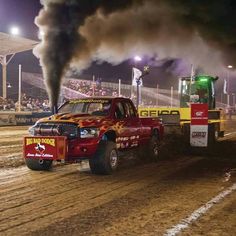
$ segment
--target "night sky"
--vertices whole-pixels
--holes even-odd
[[[21,30],[21,35],[27,38],[29,38],[37,40],[37,34],[38,28],[34,23],[34,19],[38,14],[39,11],[42,6],[38,0],[0,0],[0,31],[3,32],[8,32],[10,27],[13,25],[17,25]]]
[[[16,25],[21,29],[20,36],[35,40],[38,40],[38,28],[34,22],[35,17],[38,15],[39,11],[42,7],[39,0],[0,0],[0,32],[4,32],[9,33],[9,30],[12,25]],[[92,63],[91,67],[90,67],[82,73],[87,78],[91,78],[93,74],[97,77],[101,77],[103,81],[112,81],[117,82],[119,78],[126,83],[131,84],[131,67],[135,64],[133,60],[129,59],[117,66],[112,66],[108,63]],[[8,81],[13,87],[7,91],[9,95],[17,93],[18,79],[18,64],[22,64],[22,70],[27,72],[38,73],[42,73],[41,68],[39,65],[39,61],[30,51],[27,52],[16,54],[11,62],[8,67]],[[162,81],[160,75],[163,76],[172,78],[174,76],[167,70],[168,66],[168,63],[167,66],[163,65],[162,67],[152,67],[151,75],[147,77],[146,81],[146,85],[151,86],[156,86],[157,83],[162,83],[165,87],[168,83],[167,80]],[[146,63],[152,63],[152,58],[144,58],[143,62],[139,65],[141,69]],[[2,92],[2,85],[0,82],[0,95]],[[0,78],[3,76],[0,74]],[[1,67],[0,72],[1,74]]]
[[[19,27],[21,32],[20,35],[29,39],[38,40],[37,36],[38,28],[34,23],[34,18],[38,13],[40,8],[42,7],[38,0],[0,0],[0,32],[9,33],[10,27],[15,25]],[[8,66],[7,75],[7,80],[12,86],[12,88],[8,89],[8,95],[17,94],[18,88],[18,64],[22,64],[23,71],[41,73],[41,68],[40,68],[38,59],[33,55],[31,51],[22,53],[16,54]],[[0,95],[2,92],[2,83],[0,83],[1,90]],[[0,76],[2,77],[2,73]]]
[[[227,0],[223,1],[197,1],[187,1],[183,0],[175,1],[163,1],[174,5],[174,10],[180,8],[181,15],[184,11],[188,12],[183,14],[187,21],[183,23],[183,16],[179,17],[179,13],[175,15],[182,25],[184,34],[183,35],[193,31],[193,25],[199,29],[199,32],[203,33],[206,40],[208,40],[208,44],[213,45],[216,49],[223,48],[226,53],[227,49],[231,54],[235,54],[236,43],[234,40],[236,32],[235,21],[235,4],[231,1]],[[21,30],[21,36],[31,39],[38,40],[38,28],[33,21],[42,7],[39,0],[0,0],[0,31],[8,33],[11,26],[16,24]],[[190,72],[189,63],[179,59],[175,60],[168,58],[164,60],[156,61],[156,56],[154,51],[153,55],[145,56],[143,61],[139,65],[140,68],[146,64],[150,64],[151,70],[150,74],[145,80],[144,85],[149,86],[156,86],[157,82],[162,88],[168,88],[173,84],[177,89],[177,75],[185,73],[187,76]],[[86,78],[91,78],[93,74],[97,77],[101,77],[103,81],[108,81],[117,82],[119,78],[126,83],[131,83],[131,69],[134,64],[132,59],[126,57],[124,62],[119,62],[117,66],[111,66],[111,64],[104,62],[98,63],[94,63],[87,69],[82,72],[82,77],[84,74]],[[39,65],[39,60],[30,52],[25,52],[15,56],[8,67],[8,81],[15,87],[17,87],[17,77],[18,63],[22,64],[23,71],[30,72],[42,73],[41,69]],[[107,7],[106,14],[111,11],[115,11],[113,4],[107,4],[107,1],[87,1],[77,1],[89,6],[88,2],[106,2]],[[124,1],[115,2],[120,4],[119,8],[123,8],[122,4],[131,3],[136,1]],[[149,25],[152,29],[153,26],[149,19],[145,19]],[[208,32],[205,26],[206,22],[211,27]],[[144,0],[137,0],[136,2],[142,3],[149,2]],[[158,1],[148,1],[155,4]],[[14,90],[8,92],[10,95]],[[147,42],[151,38],[146,38]],[[195,9],[199,10],[196,14]],[[211,16],[209,11],[212,9]],[[199,66],[198,70],[202,71]],[[185,27],[188,30],[184,31]],[[173,34],[173,39],[176,37]],[[116,27],[120,27],[118,24]],[[140,32],[136,31],[136,34]]]

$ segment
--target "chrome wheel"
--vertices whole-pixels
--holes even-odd
[[[112,169],[115,169],[117,167],[118,161],[118,156],[116,150],[113,149],[110,154],[110,164]]]
[[[215,140],[218,140],[219,136],[219,135],[218,131],[215,131]]]
[[[157,161],[159,159],[160,151],[160,146],[159,141],[157,136],[152,136],[150,141],[149,144],[149,155],[151,159],[152,160]]]
[[[155,143],[153,149],[153,153],[155,157],[158,157],[159,153],[159,148],[157,143]]]

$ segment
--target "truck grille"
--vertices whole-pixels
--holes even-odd
[[[51,136],[65,136],[71,139],[74,138],[79,137],[79,129],[76,124],[66,123],[39,123],[33,127],[34,131],[34,135]]]

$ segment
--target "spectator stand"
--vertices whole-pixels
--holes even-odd
[[[0,62],[2,66],[2,96],[5,100],[7,97],[7,66],[16,53],[18,53],[30,50],[34,48],[38,42],[24,38],[0,32]]]

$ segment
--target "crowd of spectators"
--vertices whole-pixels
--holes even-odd
[[[21,100],[21,111],[48,111],[50,110],[49,101],[48,99],[44,99],[28,97],[27,98],[26,94],[23,94]],[[18,101],[14,101],[13,99],[6,99],[0,98],[0,110],[3,111],[18,111],[19,103]]]
[[[97,79],[94,83],[90,81],[84,81],[72,79],[68,79],[64,85],[65,86],[79,92],[89,96],[111,96],[116,97],[118,96],[118,92],[117,89],[112,88],[108,88],[101,85],[101,80]],[[151,106],[155,105],[154,101],[151,100],[143,97],[141,101],[140,100],[140,105],[145,106]],[[134,94],[131,95],[131,99],[136,105],[136,95]]]
[[[0,110],[5,110],[3,111],[8,110],[8,111],[10,110],[12,111],[13,110],[14,112],[15,108],[15,103],[13,99],[5,99],[1,97],[0,98]]]
[[[64,86],[79,92],[88,96],[118,96],[118,92],[117,89],[104,87],[101,86],[101,81],[102,80],[98,79],[95,81],[94,82],[77,80],[73,79],[68,79],[64,84]]]
[[[97,79],[94,83],[89,81],[85,81],[70,79],[71,80],[67,80],[64,84],[64,86],[84,94],[88,96],[114,96],[114,97],[118,96],[118,94],[117,89],[110,88],[106,88],[101,86],[101,80]],[[24,93],[22,94],[21,103],[21,111],[36,111],[34,112],[48,111],[50,110],[49,101],[48,99],[37,97],[35,96],[33,97],[31,92],[31,96],[27,95]],[[4,99],[0,96],[0,111],[18,111],[19,104],[18,101],[10,98]]]
[[[88,96],[107,96],[118,97],[118,88],[106,87],[102,86],[100,78],[95,81],[88,81],[72,79],[68,79],[63,85],[68,88],[81,93]],[[21,111],[49,111],[50,109],[49,104],[49,100],[41,97],[46,97],[45,93],[40,97],[33,96],[33,88],[31,88],[27,94],[23,93],[21,101]],[[13,99],[0,99],[0,110],[9,111],[18,111],[18,101],[14,101]],[[140,105],[145,106],[153,106],[154,104],[152,100],[142,97],[142,100],[140,100]],[[135,93],[132,93],[131,96],[132,101],[136,104],[136,98]],[[61,101],[64,102],[70,98],[65,98]]]

